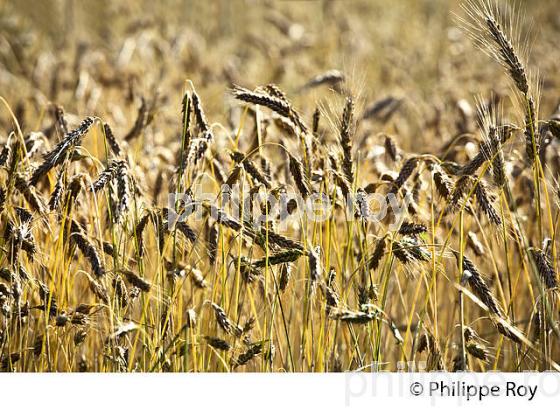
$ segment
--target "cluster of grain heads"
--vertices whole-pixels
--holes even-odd
[[[230,320],[221,306],[215,303],[211,302],[210,305],[214,311],[216,321],[221,329],[226,333],[234,336],[238,337],[242,336],[243,330],[241,327]]]
[[[478,181],[475,186],[475,191],[474,191],[477,201],[481,208],[488,218],[492,223],[498,226],[502,224],[502,220],[498,213],[494,207],[490,198],[489,197],[488,190],[485,183],[482,181]]]
[[[234,97],[239,100],[245,102],[266,107],[276,113],[299,129],[303,133],[307,133],[307,128],[300,116],[286,99],[284,94],[278,92],[278,88],[274,87],[267,87],[264,92],[256,91],[251,91],[241,87],[236,86],[232,91]]]
[[[540,276],[547,289],[556,289],[558,286],[558,280],[554,269],[548,255],[540,249],[534,248],[530,249],[530,253],[535,262],[538,273]]]
[[[112,130],[109,125],[110,124],[104,123],[103,125],[105,136],[111,150],[116,157],[120,157],[122,152],[122,150],[119,143],[114,135]]]
[[[310,272],[310,290],[312,294],[315,289],[316,285],[318,281],[322,276],[321,248],[318,245],[317,247],[311,248],[308,253],[308,257]]]
[[[308,197],[311,193],[308,182],[306,174],[304,173],[304,169],[301,161],[296,158],[290,154],[288,154],[289,158],[289,168],[294,182],[299,192],[304,199]]]
[[[381,260],[384,255],[386,246],[386,239],[387,238],[383,237],[378,240],[373,252],[368,262],[368,268],[372,270],[376,270],[379,266]]]
[[[326,283],[323,284],[322,289],[325,298],[327,314],[329,313],[331,309],[335,309],[339,306],[340,298],[336,290],[335,280],[336,274],[335,268],[331,267]]]
[[[344,109],[341,122],[340,131],[340,144],[343,152],[342,167],[344,175],[350,185],[354,181],[352,155],[352,145],[351,141],[353,129],[354,103],[352,99],[348,96]]]
[[[470,327],[466,326],[464,330],[464,338],[466,343],[465,347],[468,354],[475,358],[484,362],[488,362],[491,358],[490,354],[486,345],[487,342],[479,337],[477,333]]]
[[[194,90],[192,93],[192,104],[198,130],[198,136],[192,139],[189,144],[188,150],[187,161],[190,163],[197,163],[202,158],[213,139],[213,134],[204,112],[200,98]]]
[[[445,370],[445,366],[442,355],[440,347],[435,337],[431,332],[427,331],[428,332],[422,334],[419,338],[416,347],[416,352],[421,353],[427,352],[426,369],[428,371],[440,371]]]
[[[502,310],[493,294],[480,273],[470,259],[464,255],[462,255],[462,265],[463,276],[462,281],[468,283],[477,297],[484,303],[491,313],[500,316],[502,315]],[[456,252],[453,252],[458,264],[461,256]]]
[[[502,308],[483,277],[474,264],[467,256],[454,252],[458,265],[462,256],[462,267],[463,275],[462,282],[468,283],[474,294],[484,304],[491,314],[491,318],[499,333],[517,343],[521,343],[519,336],[520,332],[508,323],[508,319]]]
[[[332,309],[330,312],[330,318],[334,320],[338,320],[344,322],[356,324],[364,324],[370,322],[375,319],[379,317],[379,312],[373,312],[353,311],[345,309]]]
[[[271,184],[266,174],[262,173],[250,159],[240,152],[236,151],[231,153],[232,158],[236,163],[240,164],[247,173],[257,182],[263,185],[270,190]]]
[[[407,160],[402,167],[397,177],[394,181],[389,193],[396,195],[401,189],[404,185],[407,180],[409,179],[416,169],[419,163],[418,158],[412,157]]]
[[[538,155],[540,140],[537,130],[538,121],[535,100],[532,93],[529,76],[517,48],[507,30],[511,31],[515,28],[504,29],[500,23],[501,16],[497,5],[490,2],[480,1],[482,2],[468,2],[464,7],[470,21],[466,21],[466,25],[477,43],[490,55],[506,68],[508,73],[516,88],[522,96],[523,100],[525,122],[524,127],[527,162],[532,165]]]
[[[88,260],[91,266],[92,271],[94,272],[96,276],[101,277],[105,275],[105,269],[98,250],[88,237],[80,223],[74,220],[69,220],[70,228],[70,239]]]
[[[318,87],[324,85],[328,85],[334,88],[334,89],[338,89],[340,85],[345,79],[344,73],[335,69],[333,69],[319,74],[310,79],[301,89],[305,90]]]
[[[149,292],[152,286],[151,283],[146,280],[135,273],[129,270],[126,270],[121,272],[125,278],[132,286],[137,288],[139,289],[143,292]]]
[[[64,163],[70,155],[75,147],[79,145],[82,139],[92,126],[96,120],[92,117],[87,117],[82,122],[78,128],[66,134],[62,140],[50,151],[44,155],[43,163],[34,171],[29,180],[29,184],[36,185],[40,178],[47,174],[51,169]]]
[[[0,369],[7,371],[59,370],[156,371],[356,370],[381,360],[393,371],[404,356],[430,370],[527,369],[553,367],[557,354],[557,241],[554,233],[558,208],[555,174],[560,164],[558,112],[539,122],[539,100],[516,40],[491,5],[467,6],[471,31],[506,69],[516,89],[505,91],[498,83],[486,84],[499,96],[477,100],[478,122],[461,82],[441,81],[428,102],[411,90],[366,101],[374,90],[355,90],[350,77],[337,70],[297,67],[316,75],[288,82],[290,65],[281,64],[271,77],[281,85],[230,86],[246,82],[233,67],[217,73],[189,35],[172,40],[179,50],[185,38],[193,48],[185,62],[194,76],[204,73],[196,91],[189,81],[181,96],[168,91],[169,81],[179,85],[184,79],[166,67],[159,83],[165,97],[143,98],[141,87],[127,70],[82,75],[57,87],[79,84],[80,90],[56,94],[71,112],[54,103],[32,122],[30,112],[41,107],[42,95],[23,102],[29,113],[14,109],[15,120],[1,118],[0,185]],[[247,42],[285,60],[295,49],[307,53],[307,41],[277,48],[272,34],[270,43],[259,45],[249,35]],[[313,220],[306,211],[324,194],[331,205],[324,220]],[[215,90],[223,76],[228,80],[225,112],[220,112]],[[451,342],[458,327],[454,288],[461,294],[461,346]],[[453,253],[463,278],[456,284],[445,271],[453,261]],[[286,208],[287,214],[274,213],[273,199]],[[516,92],[522,109],[506,102]],[[515,131],[526,134],[520,151]],[[99,113],[101,120],[81,116],[83,112]],[[170,194],[183,198],[163,207]],[[448,65],[442,64],[442,78],[450,74]],[[266,221],[251,219],[260,210]],[[451,40],[454,46],[464,46],[459,37]],[[248,207],[237,207],[237,199],[247,201]],[[482,89],[486,76],[476,75]],[[273,195],[263,203],[262,194]],[[524,337],[532,331],[532,343]]]

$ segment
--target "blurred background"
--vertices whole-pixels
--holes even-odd
[[[378,131],[391,131],[400,134],[402,148],[414,150],[424,147],[425,141],[416,134],[420,131],[438,136],[438,125],[457,115],[458,101],[465,100],[474,106],[474,97],[488,98],[507,94],[510,85],[499,67],[474,47],[454,15],[461,15],[460,2],[453,0],[403,0],[390,2],[373,0],[295,0],[273,1],[243,0],[189,1],[107,1],[85,2],[71,0],[43,1],[4,1],[0,7],[0,92],[12,106],[19,106],[26,121],[36,121],[34,127],[40,127],[41,113],[50,102],[62,104],[67,112],[79,115],[95,114],[112,121],[116,129],[129,127],[133,121],[140,95],[150,99],[157,93],[159,117],[175,122],[185,80],[191,80],[203,98],[212,121],[224,121],[227,114],[227,91],[233,83],[249,87],[274,82],[287,92],[302,112],[310,115],[315,107],[305,105],[306,101],[328,99],[330,104],[337,104],[330,87],[300,89],[312,78],[333,68],[344,73],[346,89],[354,95],[362,109],[375,102],[390,97],[402,102],[398,114],[407,121],[381,121]],[[520,5],[525,18],[520,29],[530,40],[529,66],[541,75],[544,98],[540,110],[546,116],[556,109],[558,93],[546,92],[557,88],[560,60],[555,56],[560,30],[560,15],[557,11],[557,1],[522,1]],[[8,120],[3,112],[0,118]]]

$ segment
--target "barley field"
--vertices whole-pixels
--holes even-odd
[[[560,18],[555,1],[508,2],[436,0],[198,1],[19,1],[0,3],[0,370],[8,372],[272,372],[560,370],[558,281],[560,133]]]

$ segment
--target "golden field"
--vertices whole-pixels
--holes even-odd
[[[62,372],[316,372],[388,370],[507,371],[559,370],[558,252],[560,139],[558,35],[560,22],[554,1],[508,2],[334,0],[314,1],[234,1],[98,2],[26,1],[0,3],[0,369],[6,372]],[[237,190],[246,207],[232,208],[227,192]]]

